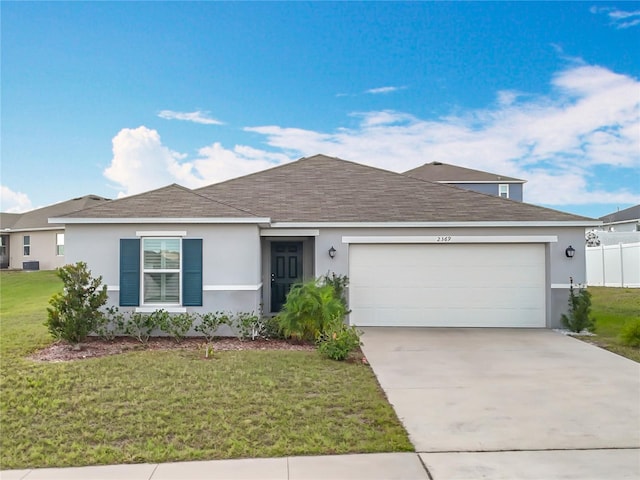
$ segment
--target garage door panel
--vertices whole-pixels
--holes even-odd
[[[436,288],[406,287],[399,289],[390,287],[380,288],[350,288],[350,302],[354,305],[365,305],[369,308],[384,308],[389,306],[388,296],[394,295],[394,304],[399,308],[424,308],[428,309],[467,308],[473,307],[486,309],[495,308],[507,308],[514,309],[514,304],[519,308],[538,308],[545,299],[539,288],[531,288],[521,287],[498,290],[486,287],[440,287]],[[424,296],[429,298],[429,305],[424,305]]]
[[[350,293],[351,322],[357,325],[460,326],[545,327],[545,294],[546,282],[544,245],[522,244],[446,244],[416,244],[374,245],[359,244],[350,246]]]
[[[538,310],[493,310],[489,316],[484,309],[451,309],[444,313],[440,310],[426,311],[422,309],[403,309],[381,308],[379,309],[354,309],[351,314],[352,319],[355,316],[362,319],[357,325],[362,326],[384,326],[427,327],[495,327],[516,326],[522,328],[540,328]],[[511,325],[514,321],[514,317],[517,317],[517,325]]]

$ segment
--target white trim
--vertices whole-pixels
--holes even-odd
[[[479,228],[492,227],[575,227],[598,226],[603,222],[596,220],[585,220],[581,221],[506,221],[502,222],[498,221],[456,222],[328,222],[324,223],[320,222],[280,222],[270,225],[274,228],[290,227],[291,228],[417,228],[421,227],[426,228],[448,228],[475,227]]]
[[[319,236],[320,232],[318,229],[292,229],[272,228],[260,229],[260,237],[315,237]]]
[[[476,236],[450,235],[444,234],[440,236],[346,236],[342,237],[342,242],[348,244],[461,244],[484,243],[556,243],[559,237],[550,235],[544,236],[528,235],[530,236]]]
[[[145,302],[144,294],[145,292],[145,274],[178,274],[178,302],[175,303],[179,305],[182,303],[183,283],[183,245],[182,238],[174,237],[164,237],[143,237],[140,242],[140,296],[141,304],[144,308],[149,305],[153,305],[153,302]],[[145,259],[144,255],[145,251],[145,246],[144,244],[146,240],[178,240],[179,250],[179,264],[178,268],[164,268],[160,269],[145,268]]]
[[[263,283],[258,283],[260,284],[250,285],[203,285],[203,291],[256,291],[263,287]]]
[[[183,237],[187,235],[187,231],[136,231],[136,236],[139,237]]]
[[[488,181],[490,180],[482,181],[458,181],[450,180],[448,181],[436,181],[433,183],[450,184],[523,184],[527,181],[517,180],[494,180]]]
[[[74,224],[157,224],[256,224],[269,224],[271,219],[267,217],[243,217],[239,218],[233,217],[224,218],[220,217],[210,218],[168,218],[164,217],[154,218],[143,217],[139,218],[76,218],[54,217],[48,219],[49,223]]]
[[[614,225],[627,224],[636,224],[640,223],[640,219],[631,219],[627,220],[623,220],[611,222],[604,222],[602,226]]]
[[[115,291],[119,292],[120,290],[120,289],[119,285],[107,285],[107,291]]]
[[[156,306],[148,306],[136,307],[135,310],[136,313],[152,313],[159,310],[163,310],[169,313],[186,313],[187,309],[186,307],[166,306],[158,305]]]
[[[51,227],[24,228],[14,229],[10,227],[4,228],[1,231],[1,233],[17,233],[28,232],[51,231],[57,231],[64,230],[64,226],[53,226]]]
[[[570,289],[572,284],[568,284],[564,283],[565,284],[560,284],[552,283],[550,286],[551,289]],[[574,288],[578,288],[582,289],[587,288],[587,284],[586,283],[582,284],[574,283],[573,286]]]

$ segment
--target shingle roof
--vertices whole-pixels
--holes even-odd
[[[606,223],[621,222],[635,220],[640,219],[640,204],[619,211],[608,214],[599,218]]]
[[[104,204],[110,202],[109,199],[95,195],[86,195],[81,197],[76,198],[30,211],[20,214],[16,214],[15,218],[9,217],[9,222],[13,220],[11,225],[5,225],[5,217],[13,214],[2,214],[2,228],[10,227],[13,230],[24,230],[40,228],[50,228],[55,226],[48,223],[48,218],[63,215],[89,207]]]
[[[429,182],[399,174],[323,155],[316,155],[264,171],[194,190],[202,195],[251,212],[257,215],[271,218],[273,222],[408,222],[503,221],[580,221],[592,219],[445,185]]]
[[[8,213],[0,212],[0,229],[7,229],[13,226],[16,221],[20,218],[21,214],[13,213]]]
[[[431,162],[406,172],[403,174],[411,177],[434,182],[443,182],[447,183],[464,182],[485,182],[524,183],[527,181],[510,177],[448,164],[439,162]]]
[[[75,212],[62,217],[67,218],[214,218],[218,217],[225,218],[235,218],[254,217],[254,215],[241,207],[234,207],[213,199],[205,197],[189,189],[176,184],[172,184],[159,189],[123,198]]]

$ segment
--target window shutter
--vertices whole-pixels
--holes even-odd
[[[140,239],[120,239],[120,283],[119,292],[120,306],[139,306],[140,284]]]
[[[183,239],[182,249],[183,257],[182,261],[183,283],[182,302],[183,306],[202,306],[203,302],[202,297],[202,239]]]

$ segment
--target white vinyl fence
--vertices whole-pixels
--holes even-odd
[[[640,242],[614,245],[603,245],[595,247],[586,247],[586,268],[587,284],[591,286],[624,287],[640,288]]]

